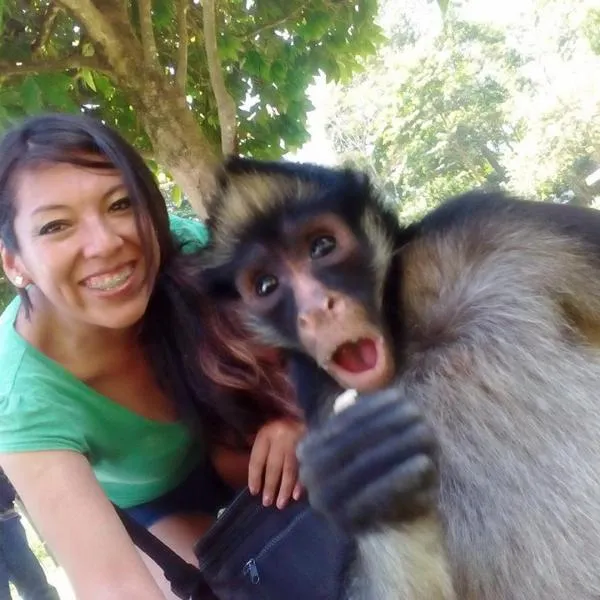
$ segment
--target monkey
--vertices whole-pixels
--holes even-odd
[[[212,235],[203,276],[216,301],[228,303],[264,342],[284,350],[309,427],[299,450],[300,474],[313,506],[357,537],[359,552],[346,598],[364,600],[523,600],[590,600],[600,598],[600,213],[595,209],[525,200],[500,192],[475,190],[449,199],[417,221],[402,227],[394,211],[365,175],[353,169],[233,158],[224,164],[219,190],[208,207]],[[335,414],[335,397],[348,388],[358,391],[356,402]]]

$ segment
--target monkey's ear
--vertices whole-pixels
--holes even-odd
[[[366,172],[362,171],[350,166],[344,167],[344,172],[345,176],[349,178],[357,189],[370,189],[372,186],[372,182],[370,176]]]
[[[357,186],[362,187],[371,187],[372,183],[370,177],[366,172],[354,170],[353,175]]]
[[[374,185],[370,176],[364,172],[353,168],[349,168],[344,171],[345,179],[345,188],[347,192],[346,194],[348,198],[354,198],[355,202],[357,202],[359,206],[363,206],[366,199],[378,197],[378,193]]]

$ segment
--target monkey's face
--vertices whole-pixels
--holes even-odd
[[[389,383],[395,371],[394,357],[387,333],[383,328],[373,267],[373,257],[368,244],[357,236],[343,219],[332,213],[300,221],[296,219],[282,226],[276,237],[248,244],[235,278],[235,284],[251,321],[267,341],[284,339],[287,345],[298,346],[315,359],[342,387],[365,391],[379,389]]]

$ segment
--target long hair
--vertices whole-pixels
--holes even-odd
[[[231,443],[236,446],[246,446],[250,438],[265,421],[275,418],[300,418],[301,413],[294,400],[293,389],[287,377],[285,366],[277,353],[258,344],[230,309],[211,301],[202,286],[202,251],[192,254],[175,254],[160,274],[144,320],[143,339],[161,387],[178,402],[178,407],[184,419],[210,440]]]
[[[148,307],[140,325],[141,340],[158,382],[168,396],[175,402],[180,414],[188,424],[200,426],[205,435],[216,438],[232,434],[239,441],[247,440],[266,419],[279,416],[293,416],[297,413],[291,401],[291,392],[281,368],[261,358],[259,350],[231,315],[222,314],[215,310],[200,285],[199,256],[181,254],[171,233],[165,202],[152,173],[135,149],[116,132],[95,119],[82,115],[46,114],[29,118],[6,133],[0,143],[0,240],[12,252],[20,251],[13,226],[16,214],[15,179],[21,172],[56,163],[67,163],[93,169],[115,169],[120,172],[132,203],[139,235],[148,264],[154,264],[152,235],[156,236],[160,258],[156,280]],[[19,290],[26,312],[31,308],[26,292]]]

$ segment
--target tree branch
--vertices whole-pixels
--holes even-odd
[[[188,0],[177,0],[177,8],[178,38],[179,45],[178,50],[175,81],[182,94],[185,94],[186,88],[188,61],[188,35],[187,24]]]
[[[233,153],[235,149],[237,132],[236,109],[236,104],[226,88],[220,61],[218,54],[216,30],[215,0],[203,0],[203,26],[208,67],[212,89],[216,100],[221,133],[221,145],[222,151],[225,156]]]
[[[152,20],[152,0],[138,0],[138,7],[141,35],[141,39],[144,55],[145,64],[149,67],[156,66],[158,62],[158,54],[154,34]]]
[[[39,56],[41,51],[49,41],[56,18],[62,9],[55,3],[51,2],[48,6],[43,17],[38,36],[31,46],[31,53],[34,57]]]
[[[25,62],[4,61],[0,61],[0,77],[62,71],[70,69],[87,68],[110,75],[111,73],[110,68],[95,57],[72,56],[71,57],[41,60],[33,60]]]
[[[249,33],[247,37],[249,39],[253,38],[260,33],[269,29],[275,28],[281,25],[294,18],[306,8],[310,3],[308,0],[295,9],[290,13],[286,16],[269,23],[262,25]]]

